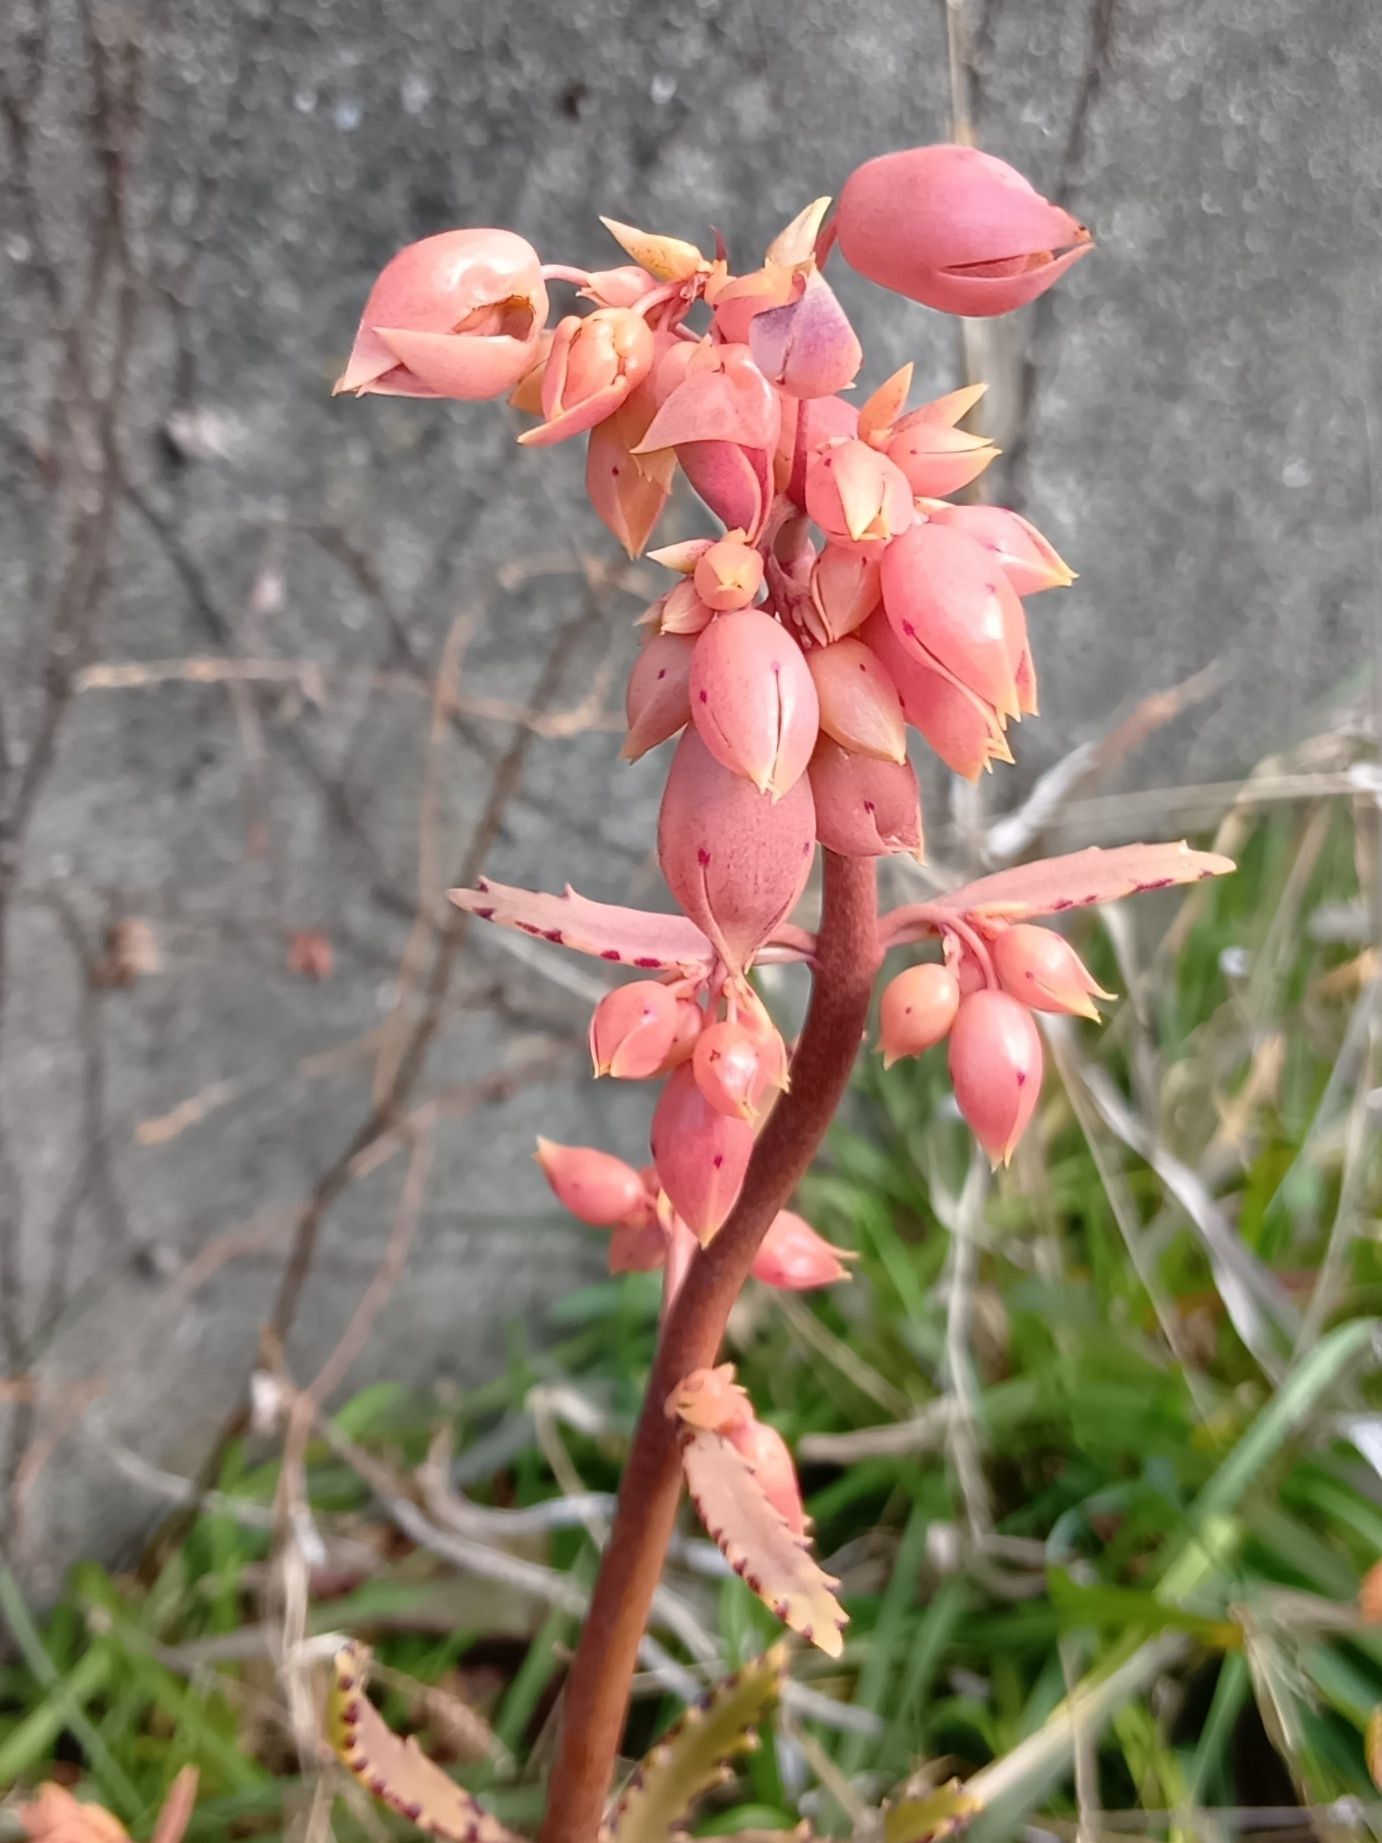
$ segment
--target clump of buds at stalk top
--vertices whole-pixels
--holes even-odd
[[[930,521],[962,531],[994,554],[1015,591],[1023,597],[1051,588],[1068,586],[1077,578],[1043,534],[1019,514],[1007,508],[983,504],[954,505],[939,503],[924,508]]]
[[[852,1251],[840,1249],[826,1240],[800,1215],[790,1210],[782,1210],[772,1222],[755,1256],[751,1270],[754,1279],[780,1290],[795,1291],[811,1290],[853,1278],[844,1262],[857,1258]]]
[[[589,1032],[589,1042],[595,1076],[637,1080],[649,1078],[660,1071],[672,1049],[678,1026],[676,997],[668,986],[653,980],[642,980],[618,987],[605,994],[595,1008]]]
[[[1026,637],[1021,603],[993,555],[962,532],[929,522],[914,526],[889,546],[882,560],[883,603],[887,618],[905,653],[921,665],[938,666],[1005,717],[1021,714],[1010,641],[1016,625]]]
[[[754,1131],[748,1122],[712,1108],[697,1085],[691,1066],[684,1064],[669,1076],[655,1109],[651,1130],[651,1149],[660,1184],[678,1214],[704,1246],[724,1223],[738,1197],[753,1147]]]
[[[821,552],[813,567],[810,580],[811,604],[817,619],[811,623],[814,637],[824,644],[839,640],[855,632],[879,606],[881,599],[881,566],[879,558],[831,544]]]
[[[812,757],[808,776],[815,808],[817,841],[838,855],[861,859],[906,852],[920,860],[924,854],[920,793],[915,773],[909,761],[899,763],[851,753],[823,735]]]
[[[904,969],[885,986],[880,1001],[880,1037],[885,1069],[901,1058],[920,1055],[948,1035],[961,1002],[961,989],[956,975],[948,966],[933,962],[923,962]]]
[[[835,443],[820,453],[807,469],[805,480],[805,509],[833,543],[877,554],[893,539],[914,524],[916,516],[912,491],[903,473],[886,457],[858,438]]]
[[[814,852],[814,810],[808,783],[804,776],[775,804],[716,760],[693,727],[682,736],[672,761],[659,815],[658,856],[663,875],[684,913],[708,936],[731,973],[742,973],[758,949],[790,913],[804,890]],[[746,615],[722,617],[730,622],[745,619]]]
[[[1028,1008],[1006,992],[984,987],[962,1000],[949,1035],[949,1070],[958,1108],[993,1164],[1006,1164],[1032,1117],[1039,1094],[1044,1060],[1040,1038]]]
[[[904,416],[890,432],[884,445],[887,455],[903,472],[916,496],[941,497],[960,491],[980,476],[1001,451],[988,438],[955,426],[983,396],[986,386],[979,384],[947,395]]]
[[[951,770],[973,781],[995,761],[1013,761],[1004,734],[1004,721],[995,708],[959,682],[935,662],[924,663],[906,649],[881,608],[861,628],[860,637],[874,651],[887,668],[899,693],[906,719]]]
[[[772,1088],[773,1067],[763,1055],[757,1037],[741,1023],[726,1020],[707,1026],[697,1038],[692,1059],[693,1076],[702,1095],[714,1110],[754,1123],[758,1117],[765,1097]]]
[[[691,713],[699,735],[716,760],[777,802],[805,773],[819,728],[819,706],[814,681],[799,646],[783,625],[762,610],[746,609],[717,618],[697,639],[689,681]]]
[[[862,362],[862,348],[831,287],[814,268],[807,273],[799,294],[787,303],[760,311],[749,325],[749,343],[755,362],[767,377],[792,397],[807,399],[831,396],[852,384]]]
[[[1083,1016],[1098,1021],[1099,1013],[1093,999],[1113,997],[1099,986],[1069,942],[1050,928],[1021,923],[1002,928],[990,942],[990,952],[1001,987],[1027,1006],[1040,1011]]]
[[[461,229],[426,238],[399,251],[381,272],[369,293],[347,366],[333,387],[333,395],[345,392],[481,400],[503,396],[531,369],[548,310],[538,253],[521,237],[502,229]]]
[[[695,637],[658,631],[647,638],[630,673],[625,702],[628,732],[620,754],[631,763],[681,730],[691,718],[689,683]]]
[[[647,1219],[649,1207],[644,1182],[638,1171],[619,1158],[594,1148],[561,1145],[539,1136],[536,1155],[547,1181],[563,1206],[587,1225],[605,1228],[621,1223],[641,1223]]]
[[[758,550],[746,543],[742,532],[732,532],[711,543],[695,563],[694,586],[702,601],[713,610],[720,613],[745,609],[754,601],[762,585],[764,573],[763,559]]]
[[[810,650],[806,657],[820,703],[820,729],[847,751],[898,763],[906,758],[905,721],[898,692],[885,666],[861,640],[849,637]]]
[[[652,370],[655,338],[643,317],[625,308],[602,308],[584,317],[568,316],[556,327],[542,376],[541,405],[545,422],[519,436],[520,445],[545,446],[585,432],[612,414]]]
[[[1061,208],[1044,200],[1018,172],[994,157],[970,147],[942,143],[883,155],[856,169],[843,187],[834,223],[842,255],[852,268],[877,284],[939,310],[967,318],[1002,314],[1035,299],[1091,247],[1090,233]]]

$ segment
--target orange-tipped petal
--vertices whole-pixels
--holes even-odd
[[[691,1067],[683,1064],[668,1077],[652,1120],[651,1147],[660,1182],[676,1211],[704,1245],[715,1235],[737,1200],[754,1144],[754,1131],[747,1122],[712,1109],[698,1088]]]
[[[683,240],[645,232],[624,223],[602,216],[600,222],[635,264],[659,281],[682,281],[709,269],[709,263],[695,246]]]
[[[885,1069],[901,1058],[919,1055],[942,1040],[949,1033],[961,1001],[961,984],[951,968],[936,962],[923,962],[904,969],[885,986],[880,1000],[880,1036]]]
[[[626,697],[627,735],[620,753],[631,763],[681,730],[690,719],[689,683],[695,637],[660,631],[649,636],[631,670]]]
[[[1033,1115],[1039,1095],[1043,1065],[1042,1043],[1028,1008],[1007,993],[985,987],[962,1000],[950,1031],[949,1068],[958,1108],[994,1165],[1007,1162]]]
[[[805,772],[819,729],[819,706],[814,681],[799,646],[782,624],[761,610],[747,609],[717,618],[697,640],[690,676],[691,714],[702,740],[719,762],[776,800],[789,791]]]
[[[985,505],[944,505],[929,508],[930,521],[959,529],[993,553],[1018,595],[1023,597],[1051,588],[1069,586],[1076,577],[1042,533],[1021,515],[1004,507]]]
[[[987,438],[940,423],[907,419],[907,426],[900,427],[889,440],[885,452],[905,476],[915,496],[940,498],[957,492],[978,478],[1001,451]]]
[[[739,972],[790,913],[804,889],[814,853],[814,807],[805,775],[775,804],[716,760],[693,727],[684,734],[672,761],[659,818],[658,857],[665,879],[685,914],[711,938],[731,972]]]
[[[858,638],[847,637],[826,646],[813,648],[805,655],[819,698],[821,730],[848,751],[895,763],[906,759],[905,720],[899,695],[888,671],[874,652]]]
[[[1114,996],[1100,988],[1071,945],[1055,931],[1025,922],[1002,928],[990,944],[991,957],[1002,988],[1028,1006],[1041,1011],[1083,1016],[1097,1021],[1099,1013],[1093,999]]]
[[[793,1291],[811,1290],[850,1279],[851,1275],[845,1263],[855,1257],[852,1251],[842,1250],[826,1240],[800,1215],[790,1210],[782,1210],[772,1222],[755,1256],[751,1271],[755,1279],[778,1290]]]
[[[642,1175],[623,1160],[595,1148],[563,1145],[538,1137],[536,1157],[555,1195],[568,1211],[592,1227],[612,1227],[618,1223],[645,1221],[649,1206]]]
[[[763,582],[764,571],[763,560],[758,550],[734,535],[727,536],[709,545],[696,562],[694,570],[695,588],[705,604],[718,613],[747,608],[755,599]]]
[[[915,522],[914,494],[900,470],[881,453],[855,437],[826,447],[807,468],[805,479],[805,508],[834,544],[877,551]]]
[[[859,433],[864,439],[891,428],[902,414],[913,378],[914,366],[910,361],[881,384],[861,407],[859,413]]]
[[[817,840],[842,857],[874,857],[904,852],[920,859],[924,850],[920,794],[914,770],[908,761],[898,763],[850,753],[823,735],[812,758],[809,777],[815,807]]]

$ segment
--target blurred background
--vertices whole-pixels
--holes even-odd
[[[645,1296],[599,1284],[602,1248],[556,1215],[530,1154],[534,1131],[640,1154],[648,1098],[590,1084],[581,1041],[600,970],[457,925],[442,892],[479,874],[618,900],[662,901],[650,842],[663,761],[616,761],[632,619],[658,589],[652,565],[627,566],[581,501],[581,446],[523,453],[502,410],[329,397],[372,277],[399,244],[458,223],[512,225],[553,262],[614,262],[598,212],[705,243],[716,226],[745,269],[784,222],[873,153],[966,130],[1093,226],[1099,250],[1030,310],[969,331],[839,274],[873,384],[914,356],[923,398],[986,377],[982,425],[1005,449],[985,492],[1033,517],[1080,575],[1032,608],[1044,709],[980,794],[929,783],[928,829],[938,881],[1042,850],[1190,834],[1243,857],[1235,886],[1091,925],[1081,942],[1129,1000],[1108,1035],[1058,1033],[1041,1144],[987,1203],[966,1182],[957,1132],[928,1073],[865,1083],[816,1195],[822,1226],[865,1253],[852,1299],[753,1322],[774,1362],[765,1402],[824,1469],[819,1482],[905,1650],[876,1660],[858,1706],[907,1711],[883,1751],[895,1778],[921,1753],[984,1759],[1042,1714],[1119,1604],[1036,1619],[1050,1525],[1077,1500],[1153,1541],[1221,1446],[1288,1389],[1329,1325],[1356,1337],[1301,1410],[1326,1440],[1346,1408],[1362,1431],[1307,1525],[1344,1545],[1318,1579],[1285,1537],[1275,1587],[1342,1596],[1382,1536],[1361,1312],[1376,1295],[1377,918],[1382,12],[1368,0],[960,0],[945,5],[716,0],[370,4],[365,0],[11,0],[0,13],[0,967],[0,1466],[10,1611],[49,1606],[74,1562],[142,1573],[88,1579],[80,1609],[146,1627],[160,1567],[263,1569],[282,1590],[274,1389],[285,1376],[360,1407],[349,1428],[418,1458],[437,1408],[390,1420],[440,1379],[493,1446],[461,1482],[505,1476],[518,1502],[568,1484],[533,1442],[565,1396],[595,1472],[606,1469],[650,1328]],[[1258,1729],[1287,1748],[1265,1805],[1352,1787],[1295,1765],[1302,1639],[1223,1690],[1190,1678],[1184,1705],[1222,1724],[1187,1796],[1233,1799],[1233,1725],[1265,1678]],[[1025,1608],[1032,1666],[975,1689],[1003,1605]],[[1038,1437],[987,1397],[1023,1381],[1053,1389],[1040,1480],[1020,1470]],[[499,1727],[511,1755],[539,1728],[547,1679],[529,1681]],[[16,1778],[70,1732],[67,1702],[46,1726],[0,1755]],[[988,1710],[969,1730],[923,1732],[937,1685]],[[1359,1763],[1368,1694],[1350,1679],[1344,1731],[1319,1757]],[[245,1489],[240,1512],[186,1522],[193,1482]],[[911,1631],[911,1582],[943,1579],[949,1624]],[[1157,1758],[1156,1718],[1119,1733],[1128,1763]],[[1029,1507],[1070,1463],[1079,1487],[1033,1524]],[[79,1655],[19,1617],[59,1680]],[[116,1750],[113,1809],[152,1791]],[[881,1740],[868,1726],[841,1739],[846,1777]],[[1148,1453],[1165,1448],[1145,1502],[1123,1503]],[[509,1643],[532,1633],[523,1595],[498,1618]],[[359,1519],[338,1455],[321,1489]],[[668,537],[706,529],[695,504],[677,504]],[[878,1436],[941,1403],[929,1434]],[[1130,1546],[1106,1591],[1134,1593]],[[728,1649],[753,1632],[731,1597]],[[476,1666],[509,1681],[497,1638]],[[153,1623],[164,1648],[208,1636]],[[910,1498],[926,1450],[932,1497]]]

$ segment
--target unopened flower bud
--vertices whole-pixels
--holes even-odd
[[[817,269],[808,271],[801,291],[795,299],[760,312],[750,321],[748,339],[755,361],[767,377],[792,397],[810,399],[831,396],[852,384],[862,362],[862,347],[832,289]]]
[[[905,853],[920,859],[924,849],[919,785],[910,761],[895,762],[849,752],[828,737],[822,736],[812,757],[808,775],[815,807],[817,841],[838,855],[859,858]]]
[[[927,508],[930,521],[960,530],[993,553],[1018,595],[1024,597],[1050,588],[1069,586],[1076,577],[1041,532],[1018,513],[1003,507],[983,504],[941,505]]]
[[[645,1219],[648,1209],[647,1193],[639,1172],[619,1158],[594,1148],[561,1145],[541,1137],[537,1141],[537,1158],[546,1178],[561,1204],[584,1223],[602,1228]]]
[[[717,613],[746,609],[755,599],[763,580],[763,559],[758,550],[744,542],[740,534],[731,534],[712,543],[697,560],[694,570],[694,585],[703,602]]]
[[[990,953],[1002,988],[1026,1005],[1040,1011],[1077,1015],[1097,1020],[1100,1015],[1092,999],[1113,997],[1099,986],[1068,941],[1054,930],[1021,922],[1002,929],[990,943]]]
[[[610,990],[597,1004],[590,1027],[589,1042],[596,1077],[608,1075],[618,1079],[643,1080],[659,1072],[672,1048],[677,1026],[677,1000],[669,987],[655,980],[641,980]]]
[[[556,327],[542,378],[541,403],[545,422],[519,436],[519,443],[530,446],[548,445],[585,432],[612,414],[651,371],[655,348],[653,335],[644,318],[625,308],[601,308],[585,317],[569,316]]]
[[[877,553],[892,539],[915,523],[914,495],[904,475],[889,459],[859,439],[852,439],[827,447],[806,470],[805,505],[810,517],[824,530],[833,543]]]
[[[935,962],[923,962],[904,969],[884,987],[880,1004],[880,1035],[885,1069],[901,1058],[919,1055],[943,1039],[949,1033],[961,1001],[960,983],[949,967]]]
[[[715,1235],[736,1202],[753,1148],[754,1132],[748,1122],[714,1110],[701,1094],[690,1066],[684,1065],[669,1075],[654,1113],[651,1131],[651,1149],[661,1185],[676,1211],[704,1245]]]
[[[956,391],[903,417],[892,430],[884,450],[906,477],[915,496],[942,498],[961,490],[980,476],[1001,451],[988,437],[955,427],[983,393],[983,385]]]
[[[1007,993],[985,987],[962,1000],[950,1032],[949,1069],[958,1108],[993,1164],[1006,1164],[1031,1119],[1039,1097],[1043,1065],[1041,1041],[1029,1009]]]
[[[755,1279],[779,1290],[794,1291],[812,1290],[852,1278],[845,1262],[854,1258],[852,1251],[842,1250],[826,1240],[800,1215],[790,1210],[782,1210],[772,1222],[754,1258],[751,1273]]]
[[[813,648],[805,655],[819,698],[821,730],[848,751],[898,763],[906,759],[905,722],[899,695],[888,671],[870,648],[857,638],[846,637],[827,646]]]
[[[659,631],[647,639],[631,671],[626,696],[628,732],[620,754],[631,763],[678,732],[690,719],[689,679],[695,641],[693,637]]]
[[[693,1074],[702,1096],[718,1112],[752,1122],[757,1118],[763,1101],[771,1085],[771,1069],[765,1066],[756,1037],[740,1023],[724,1021],[709,1025],[698,1036],[692,1060]]]
[[[819,729],[819,705],[813,678],[797,642],[781,623],[762,610],[745,609],[718,617],[697,639],[689,681],[691,713],[699,735],[717,760],[777,802],[804,775]]]
[[[879,557],[828,544],[814,563],[810,580],[811,601],[819,622],[818,638],[827,643],[840,640],[856,631],[878,607],[881,599],[881,568]]]
[[[913,527],[888,547],[881,564],[885,614],[906,653],[922,664],[938,665],[1004,716],[1018,716],[1020,707],[1010,647],[1011,623],[1022,623],[1021,604],[993,554],[961,532],[929,521]]]

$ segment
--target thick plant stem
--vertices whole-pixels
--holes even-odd
[[[772,1112],[755,1150],[739,1202],[710,1245],[694,1259],[665,1323],[621,1485],[614,1522],[566,1687],[561,1743],[551,1778],[540,1843],[594,1843],[611,1784],[638,1649],[673,1527],[682,1481],[676,1431],[663,1406],[674,1388],[689,1372],[714,1362],[732,1305],[743,1287],[765,1231],[804,1175],[843,1095],[862,1036],[878,959],[874,864],[824,853],[823,907],[811,1004],[792,1065],[790,1091]]]

